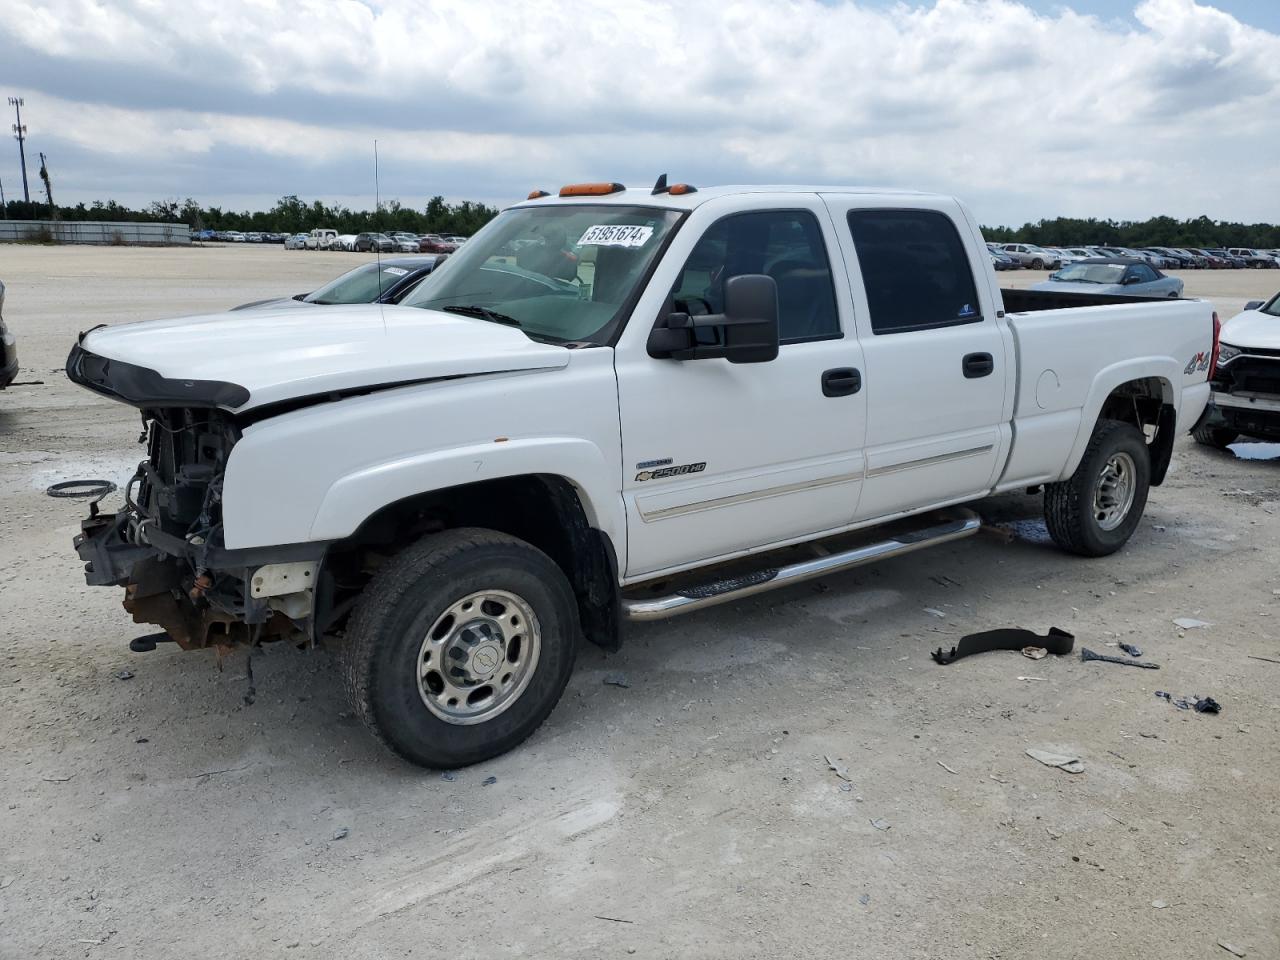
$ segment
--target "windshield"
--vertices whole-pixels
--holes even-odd
[[[1052,279],[1061,281],[1080,282],[1102,284],[1120,284],[1126,267],[1121,264],[1099,264],[1075,263],[1053,274]]]
[[[1280,294],[1277,294],[1267,303],[1260,308],[1260,312],[1270,315],[1280,317]]]
[[[303,298],[307,302],[326,305],[341,304],[372,303],[379,299],[381,292],[388,290],[401,280],[411,270],[401,266],[371,262],[351,270]]]
[[[530,336],[558,341],[606,341],[681,214],[675,211],[639,206],[565,204],[542,207],[520,207],[503,212],[466,243],[404,301],[403,305],[449,311],[519,327]]]

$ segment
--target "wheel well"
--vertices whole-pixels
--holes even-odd
[[[1151,485],[1160,485],[1166,476],[1172,453],[1175,436],[1176,410],[1173,404],[1172,384],[1160,377],[1146,377],[1125,382],[1112,390],[1102,405],[1099,418],[1117,420],[1131,424],[1144,433],[1149,448],[1151,463]]]
[[[351,536],[330,546],[320,575],[316,621],[321,631],[339,627],[374,572],[403,548],[434,532],[459,527],[482,527],[515,536],[544,551],[564,572],[577,598],[581,626],[586,639],[608,650],[619,648],[620,603],[616,552],[607,534],[591,526],[576,487],[562,476],[540,474],[494,479],[415,495],[387,505],[368,518]]]

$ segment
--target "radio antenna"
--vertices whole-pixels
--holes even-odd
[[[380,213],[381,209],[380,198],[380,185],[378,151],[378,143],[376,137],[373,142],[375,183],[375,201],[374,224],[376,228],[380,222]],[[381,267],[380,244],[375,237],[374,244],[377,256],[379,300],[380,304],[383,292]]]

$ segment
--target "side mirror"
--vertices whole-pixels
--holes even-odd
[[[1264,305],[1265,301],[1261,300],[1254,300],[1246,303],[1243,309],[1246,311],[1256,310],[1260,308]]]
[[[650,357],[680,360],[722,358],[734,363],[768,362],[778,357],[779,343],[777,286],[773,278],[762,274],[745,274],[729,278],[725,283],[725,313],[697,316],[681,313],[671,313],[661,319],[649,336],[647,347]],[[701,343],[696,331],[708,329],[714,333],[714,343]]]

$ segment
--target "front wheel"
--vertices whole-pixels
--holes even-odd
[[[488,529],[462,528],[428,536],[392,559],[371,581],[353,614],[345,654],[345,680],[353,708],[379,740],[405,759],[426,767],[453,768],[480,762],[508,751],[530,736],[552,711],[567,684],[576,655],[580,630],[572,591],[562,571],[546,554],[524,541]]]
[[[1145,507],[1150,483],[1150,458],[1144,435],[1132,425],[1116,420],[1103,420],[1098,423],[1077,470],[1066,481],[1045,485],[1044,501],[1046,525],[1053,541],[1063,550],[1083,556],[1096,557],[1113,553],[1126,543],[1138,525]]]
[[[1039,259],[1034,259],[1031,265],[1034,270],[1040,270],[1044,269],[1044,265],[1043,261]]]

